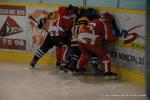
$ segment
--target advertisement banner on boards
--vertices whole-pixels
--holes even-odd
[[[26,50],[26,36],[25,38],[26,32],[26,10],[25,6],[13,6],[5,5],[1,5],[0,8],[0,17],[1,15],[0,19],[1,23],[0,24],[0,48],[3,49],[20,50]]]
[[[145,38],[146,40],[145,33],[145,15],[141,14],[134,14],[118,12],[110,12],[115,16],[117,23],[118,26],[120,30],[120,34],[119,32],[117,35],[119,39],[118,41],[117,41],[113,44],[108,44],[108,48],[107,48],[111,57],[113,63],[117,65],[126,67],[126,68],[135,70],[140,71],[144,71],[145,67]]]

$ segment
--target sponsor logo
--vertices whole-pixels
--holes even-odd
[[[132,27],[132,28],[127,30],[125,29],[121,30],[121,33],[116,35],[120,38],[123,38],[124,40],[124,44],[132,43],[134,41],[139,37],[141,37],[140,34],[139,36],[137,32],[133,32],[134,30],[135,29],[136,29],[143,26],[144,25],[139,25]]]
[[[5,38],[1,38],[0,41],[0,48],[6,49],[10,49],[21,50],[25,50],[26,48],[26,41],[22,39],[11,39]]]
[[[109,51],[110,56],[116,59],[121,60],[128,62],[135,63],[133,64],[145,65],[145,61],[144,56],[135,55],[131,54],[123,53],[115,51]]]
[[[22,16],[26,16],[26,10],[25,6],[21,6],[7,5],[0,5],[0,15],[9,15]]]
[[[14,19],[9,16],[7,16],[7,18],[2,27],[0,31],[0,36],[3,37],[10,35],[11,35],[23,32],[23,28],[19,25],[18,24]]]
[[[12,17],[8,16],[7,17],[5,21],[0,30],[0,38],[1,36],[0,41],[0,48],[7,49],[23,50],[27,49],[26,48],[26,41],[22,39],[16,39],[6,38],[4,37],[16,34],[24,32],[23,31],[23,29]]]
[[[125,29],[121,30],[121,31],[118,35],[117,33],[117,37],[120,39],[115,43],[118,45],[122,46],[126,48],[134,49],[140,51],[142,51],[143,53],[145,46],[144,44],[145,36],[140,35],[134,30],[141,27],[144,25],[138,25],[136,26],[135,26],[127,30]],[[134,40],[139,39],[143,40],[143,42],[139,42]]]

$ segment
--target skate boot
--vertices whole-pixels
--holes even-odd
[[[59,70],[61,66],[61,65],[58,59],[57,60],[56,62],[55,66],[56,64],[56,69]]]
[[[100,73],[98,68],[98,64],[92,64],[92,71],[95,76],[98,76]]]
[[[71,62],[67,64],[66,69],[67,67],[67,74],[72,75],[74,75],[74,73],[76,69],[76,61],[72,60]]]
[[[34,69],[37,62],[37,60],[33,59],[32,60],[30,64],[30,69]]]
[[[110,72],[105,72],[104,75],[104,79],[109,80],[114,80],[118,79],[118,75],[116,73]]]
[[[74,75],[74,73],[77,73],[76,68],[72,67],[73,68],[68,67],[70,68],[67,68],[67,74],[72,75]]]
[[[73,75],[83,75],[84,74],[86,70],[84,69],[76,69],[73,71]]]
[[[59,74],[65,74],[69,71],[68,70],[66,65],[61,65],[59,69],[60,69]]]
[[[86,70],[84,69],[75,69],[77,68],[69,69],[67,68],[66,74],[67,73],[69,75],[83,75],[84,74]]]

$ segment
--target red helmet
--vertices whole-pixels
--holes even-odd
[[[66,7],[59,7],[58,11],[60,15],[66,15],[67,14],[67,10]]]
[[[108,12],[106,12],[102,14],[101,17],[103,19],[106,21],[111,21],[115,20],[114,16]]]
[[[66,16],[74,14],[77,12],[77,7],[75,7],[71,5],[67,6],[69,7],[59,7],[59,10],[58,11],[60,15],[65,15]]]

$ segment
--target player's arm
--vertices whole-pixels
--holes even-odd
[[[37,27],[40,29],[42,29],[47,22],[47,21],[51,19],[52,13],[51,11],[48,15],[43,18],[41,18],[37,24]]]

